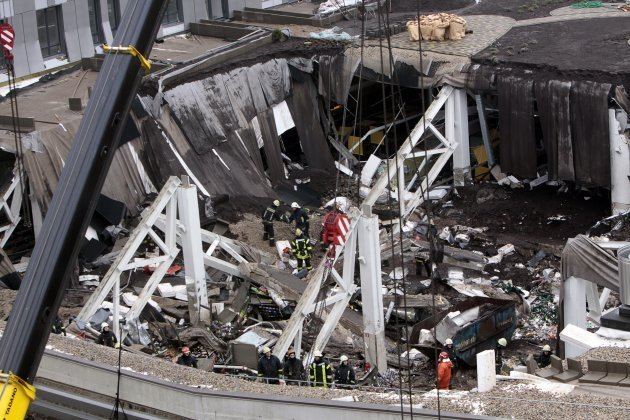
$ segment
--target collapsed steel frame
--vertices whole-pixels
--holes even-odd
[[[384,331],[385,327],[381,275],[381,245],[379,239],[379,218],[372,213],[372,207],[396,176],[404,189],[399,196],[410,198],[401,204],[403,219],[410,215],[425,199],[425,194],[449,160],[454,155],[454,168],[462,173],[469,172],[470,160],[468,153],[468,123],[465,91],[445,85],[389,163],[389,171],[385,171],[375,183],[360,209],[352,208],[349,212],[351,225],[343,244],[337,246],[334,262],[323,260],[311,275],[307,286],[274,349],[274,354],[282,359],[290,346],[294,344],[297,354],[301,353],[301,342],[304,323],[311,315],[321,317],[324,323],[304,363],[309,364],[315,350],[324,350],[358,286],[354,282],[357,260],[359,264],[360,275],[366,360],[380,371],[385,371],[387,366]],[[200,228],[197,201],[196,186],[190,184],[187,178],[170,177],[152,205],[143,212],[142,219],[93,294],[77,317],[86,322],[102,305],[109,294],[113,290],[114,333],[120,338],[119,321],[121,317],[119,303],[121,273],[157,263],[156,268],[137,299],[124,317],[127,322],[138,317],[179,252],[178,243],[183,249],[190,317],[193,325],[210,319],[205,279],[205,265],[234,276],[247,277],[250,263],[236,242]],[[164,254],[150,259],[132,259],[143,241],[148,236]],[[423,157],[422,165],[409,183],[405,183],[403,167],[405,160]],[[418,144],[427,129],[440,141],[438,146],[427,150],[417,151]],[[445,106],[445,132],[443,135],[431,122]],[[415,192],[410,193],[424,165],[432,165]],[[334,280],[335,287],[322,299],[318,299],[329,276]],[[224,250],[228,258],[213,255],[218,247]],[[335,263],[343,258],[342,272],[335,269]],[[165,241],[154,231],[154,227],[163,230]],[[202,243],[210,244],[203,252]]]
[[[7,189],[0,198],[0,212],[4,213],[8,222],[0,227],[0,247],[4,248],[13,232],[21,220],[20,212],[21,210],[23,197],[22,196],[22,189],[18,187],[25,177],[23,175],[15,174]]]

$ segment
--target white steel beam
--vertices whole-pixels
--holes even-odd
[[[210,322],[210,312],[207,308],[208,302],[205,267],[204,266],[204,253],[202,248],[201,231],[198,208],[197,187],[189,182],[188,177],[184,176],[182,185],[178,188],[178,208],[180,220],[186,229],[181,238],[185,267],[185,277],[187,289],[189,311],[191,318],[191,324],[196,325],[202,322]]]
[[[282,359],[302,328],[304,320],[315,302],[319,294],[323,282],[330,273],[324,258],[311,274],[305,290],[297,303],[293,313],[284,330],[273,349],[273,354]],[[349,217],[351,221],[351,225],[346,242],[337,247],[335,262],[345,250],[343,279],[346,285],[352,285],[354,277],[354,250],[356,246],[356,228],[358,220],[358,210],[354,207],[350,212]],[[325,327],[334,329],[351,297],[351,293],[347,293],[348,298],[336,303],[325,321]],[[330,335],[323,327],[316,343],[325,347]],[[342,309],[335,309],[342,305]]]
[[[142,212],[142,218],[137,227],[133,230],[124,246],[106,273],[101,282],[79,313],[77,318],[86,322],[99,309],[119,278],[125,266],[129,264],[135,253],[145,238],[161,212],[167,207],[172,199],[176,199],[175,193],[181,183],[180,179],[176,177],[170,177],[162,189],[153,203]]]
[[[430,124],[452,93],[454,88],[446,84],[440,91],[438,95],[431,103],[423,116],[413,129],[406,140],[399,149],[395,158],[391,160],[388,170],[383,173],[378,179],[368,195],[363,204],[374,205],[376,201],[385,190],[389,182],[396,174],[396,168],[402,166],[406,157],[411,153],[425,131],[427,123]]]
[[[471,168],[470,157],[469,140],[468,117],[467,94],[464,89],[455,89],[446,102],[446,138],[452,139],[455,144],[455,149],[453,155],[453,168],[454,182],[455,186],[464,186],[471,178],[470,166]]]
[[[135,302],[134,301],[130,309],[125,316],[126,322],[132,322],[140,316],[140,314],[150,299],[159,284],[179,252],[177,249],[175,253],[168,255],[168,259],[161,263],[154,271],[147,281]]]
[[[380,372],[385,372],[387,368],[387,357],[384,330],[385,330],[382,290],[381,267],[381,259],[379,235],[379,225],[378,216],[372,215],[370,206],[363,206],[363,212],[358,225],[358,233],[362,307],[364,331],[365,354],[366,360]]]

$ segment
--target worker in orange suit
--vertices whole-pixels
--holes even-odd
[[[437,375],[438,389],[442,390],[445,389],[450,389],[451,373],[452,369],[454,366],[449,357],[448,353],[443,351],[439,354],[437,370]]]

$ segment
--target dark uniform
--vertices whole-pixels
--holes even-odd
[[[551,362],[551,352],[542,351],[538,357],[536,358],[539,365],[542,368],[549,366]]]
[[[108,330],[103,330],[97,339],[97,344],[98,344],[104,345],[110,347],[115,347],[117,340],[115,335],[112,331]]]
[[[296,208],[293,212],[289,218],[289,223],[295,221],[296,225],[296,229],[300,229],[305,235],[305,236],[309,237],[310,233],[309,232],[310,225],[309,221],[309,217],[305,210],[300,208]]]
[[[311,244],[309,239],[303,233],[291,242],[291,250],[293,254],[297,260],[297,265],[298,271],[305,267],[309,272],[313,268],[311,264],[311,253],[313,248]]]
[[[323,359],[319,359],[312,362],[310,366],[309,373],[310,380],[313,386],[322,387],[329,388],[333,381],[333,374],[332,369],[329,363]]]
[[[263,236],[263,240],[269,240],[270,247],[275,245],[275,237],[273,221],[282,221],[282,217],[278,213],[278,207],[272,204],[272,205],[266,208],[262,214],[262,220],[264,232]]]
[[[504,348],[500,345],[496,347],[495,354],[495,368],[496,374],[501,374],[501,372],[503,364],[503,357],[502,353]]]
[[[338,367],[335,372],[335,383],[343,385],[355,385],[356,381],[354,368],[348,364],[342,362]]]
[[[56,316],[51,327],[51,332],[58,335],[62,334],[66,337],[66,329],[63,324],[63,322],[59,316]]]
[[[288,385],[301,385],[300,381],[305,381],[305,370],[303,364],[301,360],[295,357],[289,357],[285,359],[284,367],[283,371]]]
[[[189,367],[198,368],[198,361],[196,357],[189,353],[188,355],[182,354],[178,357],[177,362],[178,365],[188,366]]]
[[[263,355],[258,362],[258,377],[264,378],[266,383],[273,384],[278,384],[283,374],[283,365],[281,361],[274,355],[270,355],[270,357]]]
[[[450,360],[453,365],[453,368],[456,368],[458,364],[458,358],[455,353],[455,349],[453,345],[444,345],[441,351],[444,352],[448,353],[449,357]]]

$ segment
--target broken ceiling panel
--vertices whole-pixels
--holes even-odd
[[[296,127],[302,148],[309,166],[313,169],[328,171],[334,171],[334,161],[327,143],[324,131],[320,122],[317,94],[314,83],[310,77],[300,81],[294,80],[293,87],[293,95],[287,99]]]
[[[54,125],[51,129],[41,131],[42,152],[24,151],[24,164],[33,192],[42,211],[45,215],[54,191],[76,132],[82,119],[76,118],[63,124]],[[141,204],[144,199],[146,192],[141,173],[144,169],[134,156],[133,146],[138,147],[138,143],[134,140],[119,147],[116,151],[113,161],[102,189],[103,194],[113,199],[123,202],[132,213],[136,212],[137,206]]]
[[[319,56],[319,93],[326,98],[330,98],[331,101],[341,104],[346,104],[348,95],[354,76],[359,64],[359,59],[355,57],[342,55],[333,56]]]
[[[534,123],[534,106],[533,81],[511,76],[498,76],[497,87],[499,98],[499,109],[501,145],[501,169],[519,177],[530,178],[536,177],[536,141]]]
[[[573,143],[575,174],[576,181],[589,185],[610,186],[610,146],[609,131],[608,98],[612,85],[593,82],[575,82],[572,86],[570,98],[571,102],[571,130],[573,134]]]
[[[273,184],[275,185],[286,180],[284,166],[282,160],[280,145],[275,125],[275,121],[272,108],[267,111],[258,115],[258,119],[264,143],[264,153],[265,153],[269,176]]]
[[[175,150],[169,154],[178,153],[180,158],[175,161],[171,158],[167,159],[172,165],[164,175],[177,173],[192,174],[193,181],[197,180],[201,185],[210,195],[227,194],[233,197],[270,197],[274,196],[267,183],[266,177],[259,171],[240,140],[237,136],[235,131],[228,133],[227,141],[217,145],[205,154],[200,154],[191,146],[179,125],[172,116],[167,107],[164,107],[159,123]],[[155,127],[149,130],[143,129],[143,135],[146,131],[156,138],[148,139],[154,147],[167,148],[167,155],[169,146],[159,128]],[[182,161],[189,168],[185,172],[177,171],[177,167],[182,167]]]
[[[537,82],[535,88],[537,107],[540,119],[547,160],[549,179],[574,180],[573,153],[571,131],[571,117],[569,103],[569,95],[571,87],[571,82],[563,82],[554,80],[543,82]]]

